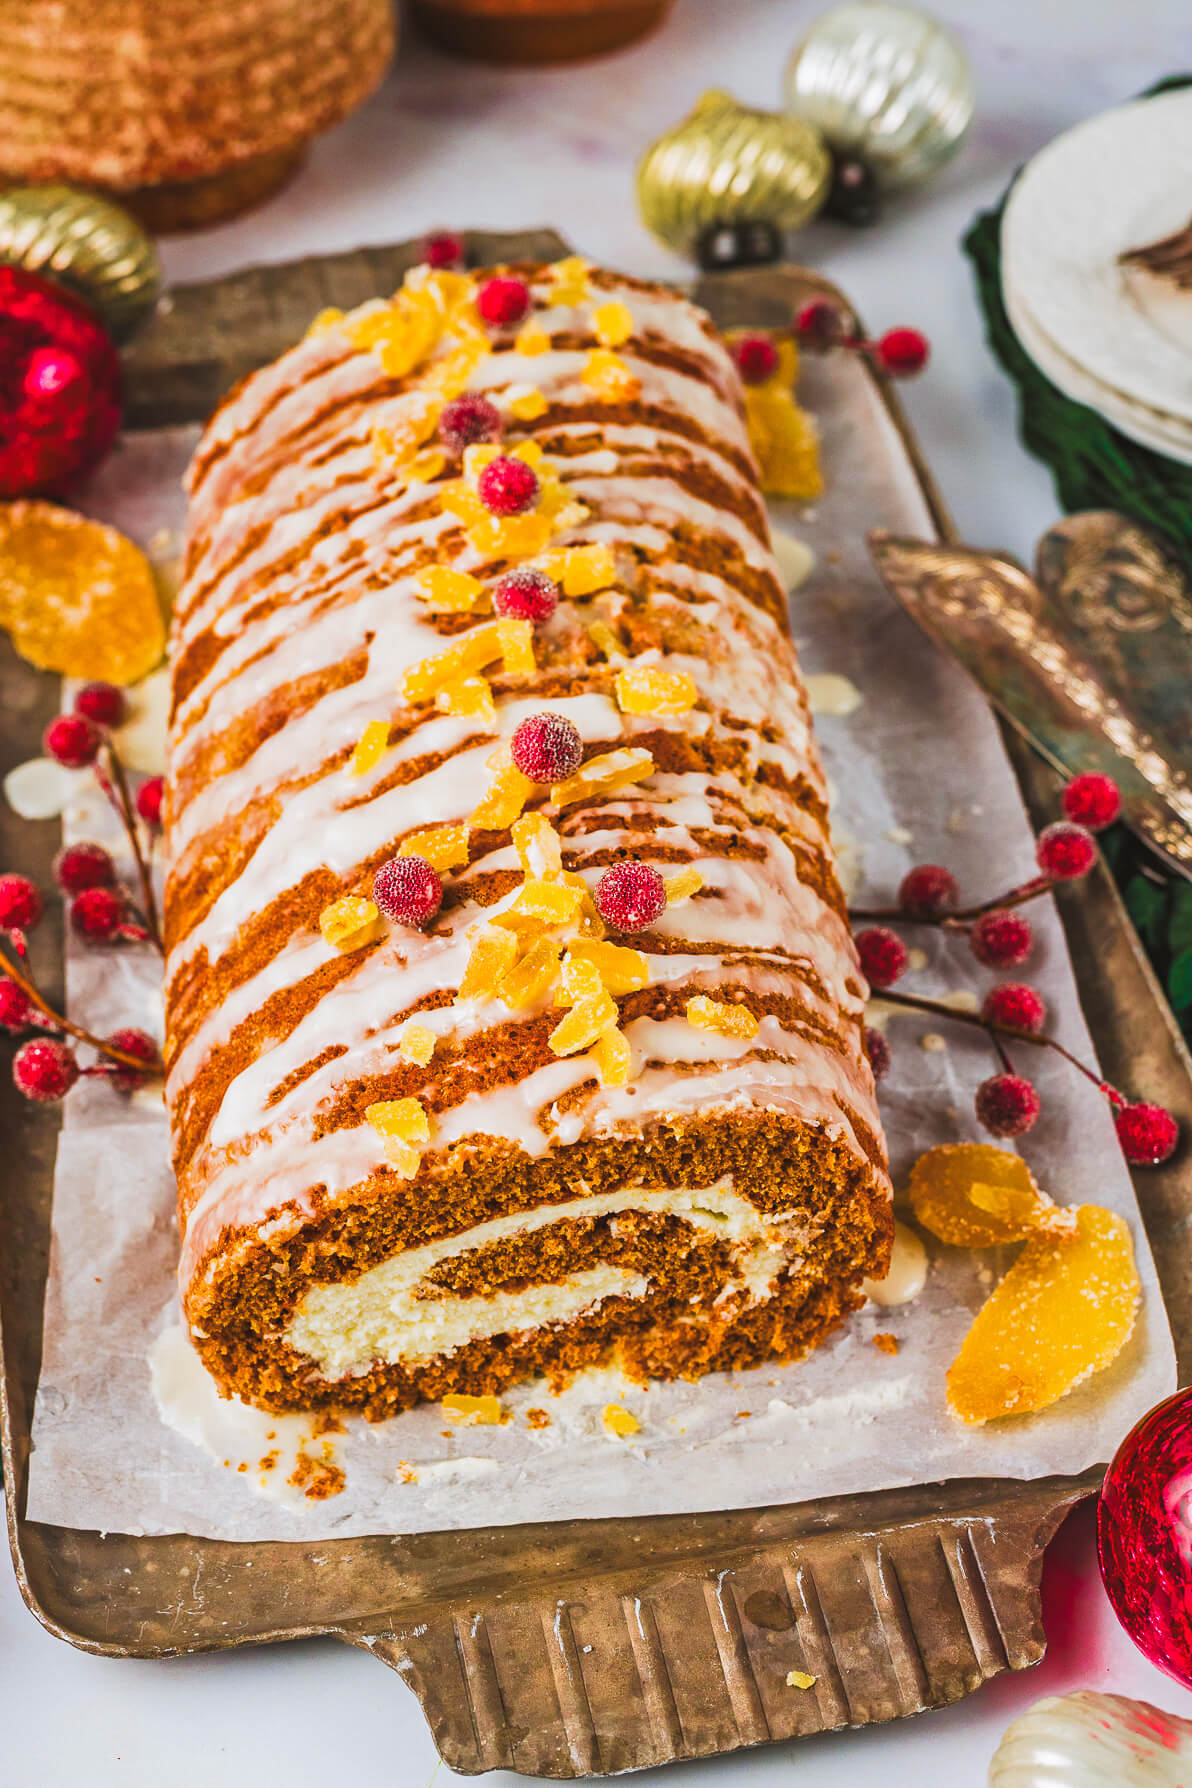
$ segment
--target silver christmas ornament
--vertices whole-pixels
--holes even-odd
[[[1148,1703],[1113,1694],[1083,1691],[1041,1700],[1009,1725],[989,1767],[988,1788],[1184,1788],[1192,1779],[1192,1722],[1166,1713]]]

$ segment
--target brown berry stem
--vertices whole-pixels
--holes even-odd
[[[964,908],[953,909],[936,915],[920,915],[899,907],[880,909],[849,909],[850,921],[869,923],[897,922],[929,925],[937,928],[956,931],[967,930],[972,922],[990,912],[1011,909],[1051,891],[1055,884],[1050,877],[1037,876],[1004,894]]]
[[[1054,1038],[1034,1032],[988,1020],[979,1013],[957,1009],[944,1002],[887,989],[879,992],[876,997],[886,1003],[922,1012],[937,1018],[951,1020],[984,1030],[993,1040],[995,1048],[1002,1054],[998,1040],[1003,1038],[1049,1049],[1057,1053],[1074,1067],[1114,1104],[1122,1098],[1094,1071]]]
[[[148,939],[160,954],[164,954],[150,867],[144,852],[123,766],[115,747],[109,739],[103,745],[104,771],[97,770],[99,782],[118,813],[131,845],[141,893],[142,912]]]
[[[50,1020],[55,1028],[94,1048],[105,1057],[122,1066],[135,1069],[142,1075],[160,1074],[164,1071],[160,1061],[148,1060],[112,1045],[72,1022],[52,1008],[38,990],[30,975],[14,963],[6,950],[0,948],[0,970],[21,989],[34,1007]]]

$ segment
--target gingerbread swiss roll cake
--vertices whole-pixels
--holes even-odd
[[[892,1231],[886,1163],[862,1029],[864,992],[834,865],[825,793],[732,359],[705,315],[672,292],[570,261],[466,276],[418,269],[392,301],[320,317],[305,340],[237,388],[212,421],[192,463],[186,573],[174,623],[167,815],[168,1087],[182,1226],[181,1291],[194,1342],[221,1388],[271,1409],[336,1404],[379,1415],[449,1393],[478,1394],[605,1360],[642,1377],[690,1376],[804,1353],[861,1301],[861,1278],[885,1271]]]

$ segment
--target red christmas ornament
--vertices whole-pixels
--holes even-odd
[[[120,423],[120,380],[117,353],[98,320],[83,302],[42,277],[6,264],[0,267],[0,499],[33,494],[63,495],[105,457]]]
[[[820,296],[808,300],[799,308],[794,319],[794,332],[799,345],[813,351],[823,351],[843,341],[846,334],[844,320],[838,307],[825,297]]]
[[[497,275],[487,280],[479,289],[476,299],[477,309],[484,321],[495,327],[511,327],[521,322],[529,311],[532,300],[530,289],[524,281],[517,277]]]
[[[145,1061],[148,1069],[144,1074],[123,1065],[115,1065],[109,1076],[109,1084],[116,1090],[123,1093],[131,1093],[151,1078],[152,1069],[148,1065],[156,1063],[158,1053],[155,1041],[144,1031],[134,1026],[115,1030],[105,1039],[109,1044]]]
[[[883,1032],[871,1027],[865,1027],[863,1034],[863,1043],[875,1082],[881,1081],[889,1071],[891,1064],[891,1053],[889,1044]]]
[[[1192,1391],[1183,1390],[1156,1407],[1129,1434],[1114,1457],[1103,1482],[1098,1505],[1098,1549],[1102,1579],[1112,1607],[1129,1637],[1150,1661],[1186,1687],[1192,1687]]]

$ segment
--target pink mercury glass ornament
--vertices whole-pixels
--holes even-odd
[[[1113,1609],[1128,1635],[1146,1657],[1184,1686],[1192,1688],[1192,1389],[1178,1392],[1146,1415],[1125,1439],[1109,1467],[1100,1494],[1098,1509],[1098,1553],[1103,1582]]]

